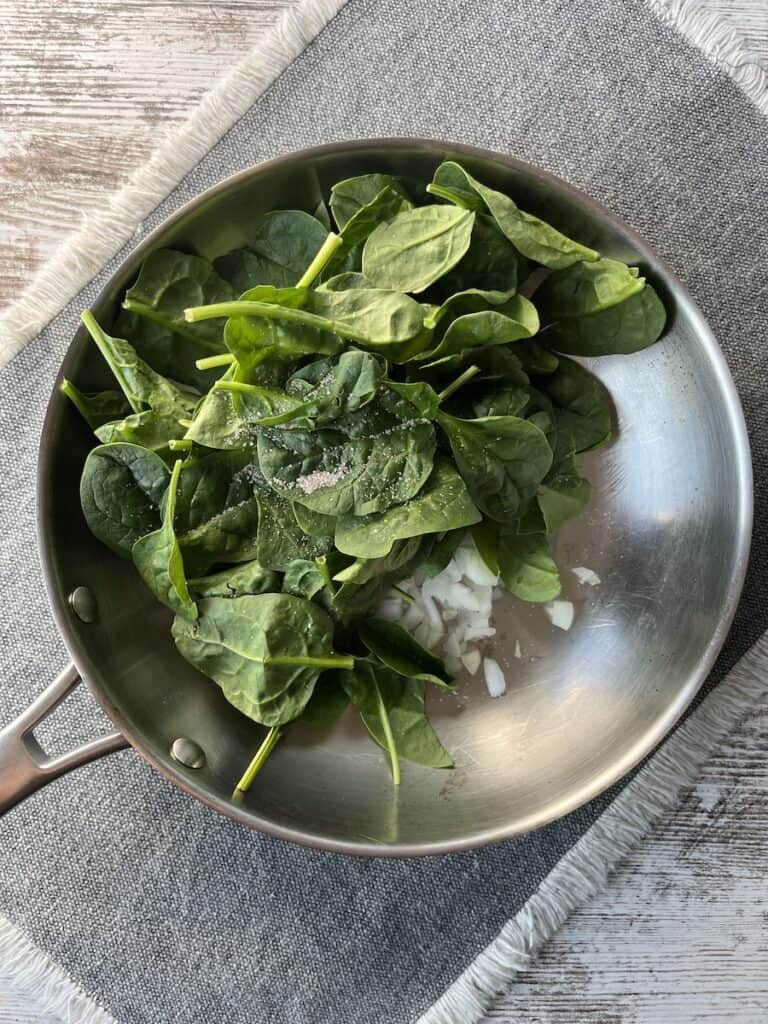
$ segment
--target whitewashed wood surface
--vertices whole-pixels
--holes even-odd
[[[713,759],[696,789],[660,825],[596,900],[575,914],[543,952],[534,969],[501,998],[485,1024],[766,1024],[768,1013],[768,712],[752,718]],[[180,122],[228,63],[238,57],[293,0],[217,0],[0,0],[0,308],[65,234],[152,150],[158,130]],[[755,64],[768,68],[768,0],[687,0],[718,12],[742,36]],[[6,988],[0,971],[0,1022],[40,1022],[26,1013],[22,997]]]

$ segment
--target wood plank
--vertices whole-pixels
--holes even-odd
[[[542,952],[533,969],[517,981],[486,1018],[483,1024],[588,1024],[764,1024],[768,1018],[768,764],[765,753],[768,730],[768,712],[753,716],[719,751],[680,807],[670,812],[612,880],[607,890],[574,915]]]
[[[153,149],[161,132],[181,122],[230,62],[238,60],[295,0],[227,0],[223,2],[139,0],[35,0],[0,0],[0,37],[4,41],[0,77],[0,307],[6,304],[85,212],[101,203]]]

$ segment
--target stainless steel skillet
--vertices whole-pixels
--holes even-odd
[[[399,791],[393,791],[384,761],[352,720],[343,719],[329,736],[299,730],[277,751],[242,804],[231,801],[232,787],[260,740],[260,730],[225,702],[215,685],[195,672],[174,650],[166,612],[155,604],[130,565],[113,556],[89,534],[79,509],[78,480],[92,437],[57,391],[51,397],[41,443],[38,479],[38,536],[52,608],[74,663],[19,719],[0,733],[0,810],[68,769],[129,743],[172,782],[218,811],[266,833],[312,846],[349,853],[397,856],[448,852],[497,841],[543,825],[584,803],[620,778],[661,740],[694,697],[723,642],[740,593],[748,552],[752,506],[750,458],[742,414],[728,370],[711,332],[685,290],[637,236],[604,208],[555,177],[498,154],[441,142],[391,139],[338,143],[298,153],[244,171],[197,197],[158,228],[127,258],[94,305],[96,314],[107,326],[146,252],[161,246],[190,248],[210,258],[246,242],[261,214],[274,208],[312,208],[335,180],[367,171],[389,170],[427,181],[440,159],[457,158],[475,174],[602,253],[640,264],[664,297],[672,323],[663,341],[645,352],[591,363],[615,397],[619,419],[617,440],[583,464],[595,492],[590,513],[562,530],[556,545],[561,566],[589,566],[603,581],[592,590],[565,571],[578,616],[571,632],[556,631],[536,609],[511,608],[503,624],[501,644],[512,684],[505,698],[491,702],[480,682],[466,685],[463,698],[439,697],[433,708],[437,729],[459,765],[449,774],[408,766]],[[34,725],[75,686],[81,677],[115,724],[117,733],[49,763],[33,737]],[[78,330],[61,370],[85,391],[110,384],[98,354]],[[522,641],[523,659],[512,657],[516,639]]]

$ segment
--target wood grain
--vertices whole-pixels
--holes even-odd
[[[80,217],[121,184],[154,147],[161,131],[181,122],[227,66],[238,59],[294,0],[226,0],[222,2],[120,0],[0,0],[0,254],[0,307],[4,306],[61,239],[79,223]]]
[[[768,1009],[768,712],[754,716],[720,749],[681,806],[670,812],[616,875],[603,893],[575,914],[543,950],[534,967],[502,996],[483,1024],[701,1024],[766,1024]]]

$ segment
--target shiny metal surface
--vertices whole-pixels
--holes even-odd
[[[78,478],[92,438],[60,395],[53,394],[43,436],[39,481],[39,534],[53,608],[73,658],[95,695],[137,750],[187,792],[247,825],[287,839],[333,850],[371,855],[441,853],[497,841],[542,825],[581,805],[619,779],[659,742],[693,698],[724,639],[741,589],[751,527],[751,478],[749,452],[740,406],[717,343],[685,290],[639,239],[606,210],[559,180],[513,160],[471,148],[419,140],[386,140],[338,144],[290,156],[241,173],[211,190],[171,217],[128,258],[94,307],[106,326],[146,251],[164,245],[193,248],[210,258],[248,241],[253,226],[266,210],[291,206],[311,210],[336,179],[383,169],[427,180],[438,161],[451,156],[534,212],[607,255],[639,263],[660,291],[671,317],[665,340],[644,353],[591,361],[617,402],[617,440],[582,462],[595,492],[588,514],[560,532],[556,553],[578,614],[570,633],[555,630],[540,610],[509,600],[499,614],[501,659],[508,670],[509,693],[492,701],[478,680],[467,681],[459,697],[438,694],[432,702],[433,721],[458,765],[451,773],[404,766],[403,786],[392,789],[385,760],[350,714],[328,733],[296,727],[272,757],[243,803],[230,801],[231,789],[260,741],[261,731],[227,704],[213,683],[199,675],[176,654],[169,633],[170,618],[152,599],[132,569],[90,537],[79,510]],[[80,330],[61,371],[84,390],[108,384],[107,370]],[[175,737],[186,736],[205,748],[206,765],[193,773],[181,769],[168,754]],[[66,598],[75,585],[89,586],[98,601],[99,620],[86,626],[76,618]],[[595,569],[603,581],[595,589],[579,585],[568,567]],[[523,659],[512,657],[516,639],[521,641]]]
[[[81,681],[79,673],[71,664],[52,682],[18,718],[0,731],[0,815],[9,810],[23,799],[43,786],[69,771],[107,754],[126,747],[128,743],[122,733],[114,733],[101,737],[61,756],[49,757],[41,747],[34,734],[34,729],[60,705]]]

